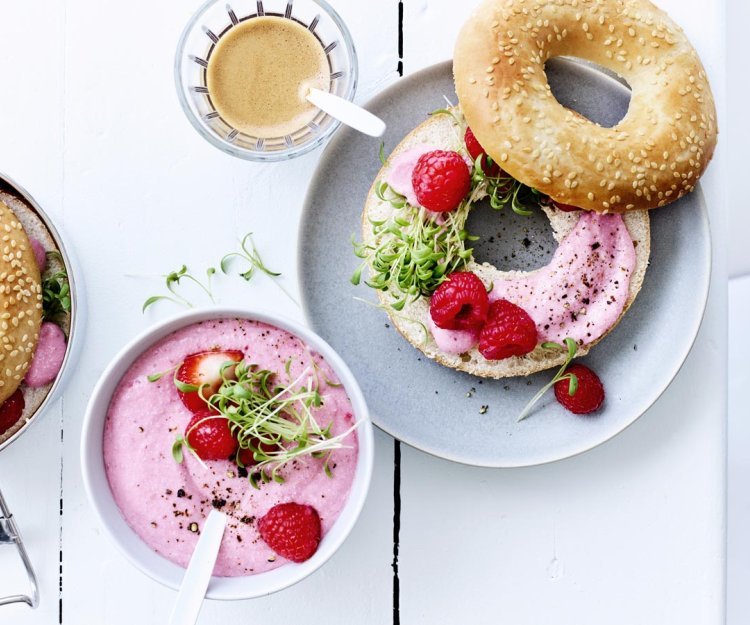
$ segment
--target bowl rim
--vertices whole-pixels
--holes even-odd
[[[243,600],[271,594],[297,583],[321,567],[345,541],[359,517],[369,491],[374,463],[374,432],[364,397],[356,380],[346,364],[327,342],[301,323],[279,314],[248,307],[211,306],[191,310],[169,317],[147,328],[125,344],[109,362],[93,389],[84,415],[80,446],[81,466],[84,488],[96,520],[120,552],[135,567],[156,581],[172,589],[179,588],[185,569],[152,550],[128,525],[114,500],[104,468],[102,436],[112,390],[135,360],[158,341],[177,330],[201,321],[224,318],[236,318],[263,322],[294,334],[323,356],[342,382],[352,404],[359,427],[357,431],[359,447],[357,466],[348,498],[339,516],[324,537],[317,552],[308,560],[300,564],[288,563],[270,571],[253,575],[232,577],[212,577],[205,598],[223,600]]]
[[[229,155],[253,162],[277,162],[289,160],[306,154],[326,143],[341,125],[341,122],[331,117],[331,123],[325,130],[312,140],[299,146],[271,152],[256,152],[235,146],[231,143],[222,140],[214,133],[209,132],[194,113],[186,96],[187,85],[182,80],[181,68],[188,36],[196,26],[201,17],[213,6],[219,4],[222,0],[206,0],[195,12],[188,21],[179,38],[174,58],[173,69],[174,80],[179,104],[186,117],[198,134],[216,148]],[[333,22],[342,35],[342,42],[351,61],[350,71],[351,77],[350,85],[343,97],[350,101],[354,101],[359,79],[358,58],[352,35],[346,24],[335,9],[325,0],[305,0],[319,6]]]
[[[48,392],[40,404],[23,425],[6,440],[0,443],[0,453],[16,441],[36,423],[49,406],[57,400],[66,386],[83,340],[84,330],[84,310],[82,306],[83,281],[80,268],[64,235],[54,221],[27,190],[10,176],[0,170],[0,189],[16,196],[28,205],[38,216],[54,241],[62,259],[62,263],[68,277],[71,299],[70,326],[66,350],[60,369]]]

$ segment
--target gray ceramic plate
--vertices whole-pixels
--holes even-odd
[[[519,379],[484,380],[444,367],[424,357],[389,326],[385,313],[355,300],[354,296],[375,301],[375,294],[364,285],[352,286],[349,280],[359,261],[352,252],[351,235],[360,236],[361,208],[379,168],[377,141],[343,129],[325,151],[308,195],[300,227],[299,272],[304,307],[310,326],[333,346],[352,369],[366,396],[374,423],[393,436],[424,451],[461,463],[497,467],[527,466],[562,459],[592,448],[622,431],[648,409],[674,378],[691,348],[700,325],[708,293],[710,269],[710,239],[707,214],[700,190],[668,207],[652,211],[652,259],[642,291],[620,325],[583,360],[598,372],[607,388],[606,406],[593,417],[576,417],[560,407],[549,392],[529,419],[517,424],[515,418],[528,399],[553,375],[550,371]],[[474,246],[477,258],[504,268],[530,269],[547,264],[555,247],[545,216],[527,218],[493,212],[487,207],[476,207],[469,220],[469,230],[483,238]],[[444,106],[444,95],[455,101],[450,63],[441,63],[405,78],[370,102],[368,108],[387,122],[386,153],[393,149],[403,136],[425,119],[427,112]],[[628,91],[621,83],[593,68],[570,60],[558,60],[547,69],[557,99],[602,124],[614,125],[627,111]]]

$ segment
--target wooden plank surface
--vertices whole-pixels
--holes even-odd
[[[197,3],[137,0],[114,7],[92,0],[46,0],[42,10],[24,2],[0,8],[0,20],[15,25],[0,41],[4,82],[17,97],[5,90],[0,121],[0,167],[31,189],[45,208],[62,219],[83,264],[88,289],[89,323],[86,348],[65,399],[50,411],[38,428],[0,456],[0,484],[16,512],[41,577],[43,604],[36,613],[22,607],[0,612],[0,623],[94,625],[164,623],[175,594],[144,577],[123,560],[93,521],[81,487],[78,446],[82,416],[90,389],[105,364],[132,335],[176,311],[165,305],[144,316],[139,312],[142,301],[160,287],[159,275],[186,262],[197,271],[211,264],[243,234],[252,230],[268,265],[283,272],[284,286],[296,293],[296,222],[319,152],[282,164],[253,165],[222,154],[197,136],[179,110],[172,78],[173,53],[179,33]],[[334,622],[427,624],[512,622],[518,624],[604,622],[609,624],[722,623],[724,608],[724,473],[725,433],[723,396],[693,392],[699,386],[720,389],[725,370],[725,222],[719,159],[705,180],[717,246],[714,287],[702,333],[682,372],[658,404],[637,424],[608,444],[573,460],[527,470],[495,471],[458,466],[400,446],[378,432],[374,484],[361,519],[347,543],[325,568],[289,591],[255,601],[208,604],[200,622]],[[457,30],[474,0],[461,4],[440,0],[334,1],[352,31],[360,58],[360,99],[365,99],[396,79],[400,61],[406,73],[450,57]],[[719,97],[723,96],[724,72],[716,41],[722,34],[719,6],[694,0],[663,0],[659,2],[686,28],[706,63]],[[301,313],[269,280],[246,286],[228,282],[218,290],[222,304],[263,305],[301,319]],[[0,590],[11,584],[14,573],[0,558]],[[62,612],[58,602],[60,536],[62,540]],[[399,533],[394,532],[394,495],[400,500]],[[394,547],[398,547],[398,592],[394,595]],[[59,508],[61,483],[64,500],[61,532]],[[403,16],[402,46],[399,42],[399,13]]]

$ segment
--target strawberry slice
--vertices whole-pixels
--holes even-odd
[[[241,351],[233,350],[217,350],[197,353],[186,357],[176,374],[176,379],[183,384],[195,387],[195,390],[177,390],[184,405],[193,413],[203,412],[207,409],[206,401],[220,389],[222,381],[221,370],[223,365],[228,362],[241,362],[245,356]],[[234,367],[230,367],[224,371],[225,377],[231,378],[234,373]]]
[[[17,389],[0,407],[0,435],[2,435],[18,422],[22,415],[25,405],[25,401],[24,396],[21,390]]]

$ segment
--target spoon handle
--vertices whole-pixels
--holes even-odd
[[[311,103],[341,122],[369,136],[378,137],[382,136],[386,128],[386,124],[379,118],[368,111],[345,99],[328,92],[312,88],[306,97]]]
[[[197,621],[219,551],[227,520],[227,515],[212,509],[202,529],[201,534],[186,571],[169,621],[169,625],[194,625]]]

